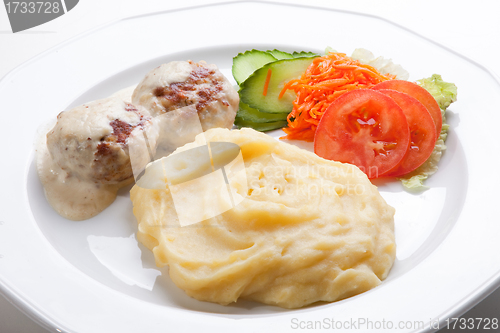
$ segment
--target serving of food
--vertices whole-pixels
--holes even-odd
[[[49,202],[59,214],[73,220],[81,220],[93,217],[112,203],[116,197],[118,189],[131,183],[159,149],[162,154],[168,154],[181,145],[190,141],[200,131],[215,127],[232,127],[238,102],[237,93],[214,65],[210,66],[203,62],[177,61],[157,68],[148,73],[134,90],[131,96],[127,95],[128,90],[119,92],[108,98],[91,102],[59,114],[55,125],[38,144],[37,168]],[[194,125],[194,136],[192,121],[193,117],[199,126]]]
[[[137,239],[153,252],[158,267],[168,267],[168,274],[176,286],[195,299],[227,305],[245,299],[286,308],[298,308],[322,301],[331,302],[357,295],[375,287],[387,278],[396,258],[394,211],[370,180],[381,177],[400,178],[407,188],[422,188],[424,179],[436,172],[448,129],[444,115],[447,107],[456,100],[456,87],[437,75],[415,82],[407,81],[408,73],[390,60],[374,57],[368,50],[356,49],[351,57],[328,48],[323,55],[312,52],[248,51],[234,56],[232,72],[238,91],[215,65],[181,59],[160,65],[148,72],[137,85],[118,92],[107,98],[89,102],[59,114],[54,125],[37,145],[37,168],[48,201],[60,215],[71,220],[83,220],[94,217],[113,203],[119,190],[136,181],[130,192],[134,215],[138,222]],[[298,140],[315,143],[308,151],[293,144]],[[284,135],[277,139],[264,133],[280,129]]]
[[[499,284],[496,264],[498,257],[497,226],[488,218],[493,208],[496,157],[490,151],[495,131],[488,119],[493,112],[491,101],[500,95],[500,88],[491,74],[464,57],[390,22],[360,14],[257,2],[239,2],[137,17],[110,24],[71,40],[27,62],[0,81],[0,92],[8,121],[3,132],[5,155],[20,163],[1,166],[5,177],[0,233],[0,292],[52,329],[71,332],[216,331],[234,329],[244,332],[290,332],[328,318],[342,323],[361,315],[374,322],[424,321],[424,328],[412,331],[431,331],[427,321],[459,316]],[[420,88],[431,94],[442,116],[418,97]],[[169,35],[164,27],[185,26],[188,16],[190,29]],[[207,20],[224,13],[224,20]],[[267,24],[255,24],[257,17]],[[409,301],[401,306],[402,295]]]

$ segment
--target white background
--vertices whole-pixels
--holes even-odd
[[[500,72],[500,21],[497,17],[500,13],[500,0],[480,1],[440,0],[382,0],[320,1],[309,0],[307,1],[273,1],[291,3],[305,3],[309,5],[348,10],[370,14],[385,18],[460,53],[487,68],[498,76]],[[121,18],[147,13],[224,1],[211,1],[189,0],[178,1],[166,0],[143,0],[139,1],[125,0],[80,0],[79,4],[64,16],[40,26],[16,34],[12,33],[4,6],[0,8],[0,78],[19,65],[40,53],[68,39],[88,30]],[[10,304],[7,300],[0,296],[0,333],[24,332],[39,333],[47,332]],[[463,316],[469,318],[500,318],[500,288]],[[471,110],[480,116],[481,110]],[[464,332],[458,328],[456,332]]]

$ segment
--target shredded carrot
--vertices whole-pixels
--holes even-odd
[[[324,56],[316,58],[301,77],[287,82],[280,93],[279,98],[283,96],[287,90],[293,90],[296,94],[292,112],[287,116],[288,126],[283,129],[287,135],[283,138],[313,141],[315,132],[321,118],[331,103],[342,94],[355,89],[370,88],[378,83],[395,78],[394,76],[381,74],[373,67],[352,59],[344,54],[332,52]],[[264,90],[264,96],[267,92],[267,87],[270,77],[269,71]]]
[[[266,80],[264,85],[263,94],[265,97],[267,94],[267,92],[268,88],[272,73],[272,70],[270,69],[268,69]]]

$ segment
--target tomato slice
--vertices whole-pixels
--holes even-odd
[[[401,108],[406,117],[410,132],[410,148],[399,164],[393,169],[387,172],[384,176],[400,176],[408,173],[414,170],[424,163],[430,156],[434,148],[437,138],[437,136],[434,122],[427,108],[417,100],[409,95],[395,90],[385,89],[379,89],[378,91],[393,99]]]
[[[410,135],[408,124],[405,116],[402,110],[394,100],[380,92],[369,89],[357,89],[346,93],[337,98],[327,109],[319,122],[314,139],[314,152],[321,157],[331,160],[354,164],[367,174],[368,178],[376,178],[396,167],[409,149]]]
[[[438,104],[432,95],[426,90],[422,87],[412,82],[403,80],[389,80],[377,84],[371,89],[390,89],[405,93],[415,98],[425,106],[429,112],[435,124],[436,133],[439,137],[441,131],[442,123],[442,118],[441,111]]]

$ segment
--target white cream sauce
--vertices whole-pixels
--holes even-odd
[[[48,151],[46,141],[46,135],[40,137],[36,150],[36,162],[39,178],[44,188],[46,197],[51,206],[62,216],[71,220],[85,220],[97,215],[107,207],[115,200],[118,190],[122,185],[102,185],[87,181],[83,181],[74,176],[70,176],[67,172],[61,169],[53,160]]]
[[[132,103],[132,95],[136,87],[136,85],[134,85],[120,90],[111,95],[111,97],[116,97],[121,99],[125,102],[128,103]]]
[[[155,88],[160,87],[167,87],[174,83],[187,81],[194,69],[196,69],[196,64],[185,61],[173,61],[155,68],[149,72],[137,86],[132,95],[132,101],[134,105],[141,105],[147,108],[153,116],[157,116],[163,114],[163,107],[157,96],[154,95]]]

